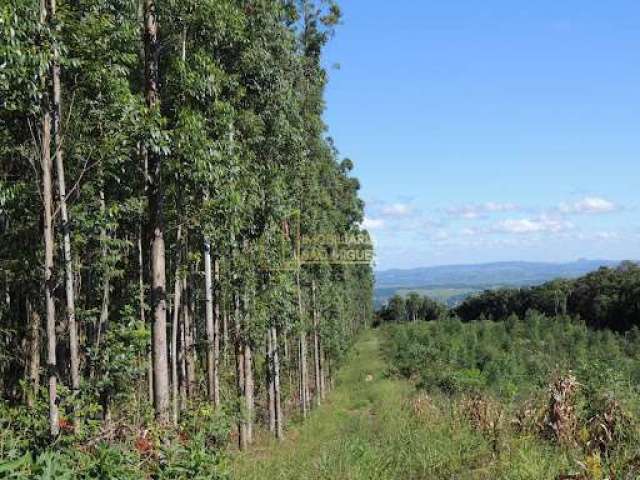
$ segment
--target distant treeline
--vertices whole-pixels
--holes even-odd
[[[522,318],[528,310],[534,310],[550,316],[557,315],[567,315],[580,318],[590,327],[601,328],[605,327],[624,332],[634,326],[640,327],[640,265],[632,262],[625,262],[615,268],[604,267],[576,279],[559,279],[536,286],[524,288],[506,288],[495,290],[487,290],[480,294],[468,298],[452,311],[464,321],[482,318],[500,320],[514,314]]]
[[[384,305],[377,311],[378,322],[397,322],[410,321],[414,322],[420,320],[426,321],[438,319],[447,313],[447,307],[443,304],[427,296],[420,295],[414,292],[410,292],[406,297],[399,295],[395,295]]]
[[[395,322],[425,320],[433,320],[450,313],[465,321],[484,319],[501,320],[513,315],[523,318],[528,311],[536,311],[549,316],[563,315],[581,319],[587,326],[597,328],[608,328],[618,331],[625,331],[635,326],[640,327],[640,265],[633,262],[623,262],[617,268],[604,267],[576,279],[558,279],[536,286],[528,287],[491,289],[467,298],[458,306],[450,310],[444,305],[428,297],[413,292],[406,296],[394,295],[378,312],[379,322]]]

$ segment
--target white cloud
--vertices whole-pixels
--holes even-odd
[[[381,213],[386,216],[397,217],[403,217],[408,215],[412,213],[413,209],[411,205],[404,203],[395,203],[391,204],[385,205],[381,208]]]
[[[573,228],[572,224],[564,220],[550,217],[544,215],[535,218],[507,219],[496,224],[493,230],[500,233],[518,234],[541,233],[559,233]]]
[[[601,197],[589,196],[572,203],[564,203],[559,206],[560,212],[567,214],[596,214],[609,213],[618,210],[619,207],[614,203]]]
[[[470,220],[484,217],[491,213],[495,213],[514,212],[520,210],[520,208],[517,204],[511,203],[489,202],[481,204],[475,204],[446,208],[446,213],[452,216]]]
[[[362,223],[362,228],[369,230],[372,230],[379,229],[383,228],[385,223],[383,219],[377,219],[366,217],[365,217]]]

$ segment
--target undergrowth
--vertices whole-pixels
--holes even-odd
[[[41,397],[31,410],[24,407],[11,407],[0,404],[0,479],[71,480],[102,480],[113,479],[124,480],[157,479],[201,480],[229,478],[227,460],[224,451],[229,429],[229,418],[223,414],[216,413],[207,405],[194,405],[186,412],[179,428],[147,428],[143,423],[136,425],[114,422],[112,428],[107,430],[100,426],[101,422],[86,422],[78,432],[74,433],[69,422],[62,418],[62,434],[52,444],[48,436],[47,406]]]
[[[638,390],[640,379],[639,344],[635,334],[619,335],[607,330],[595,331],[567,318],[551,318],[530,312],[523,321],[514,316],[503,322],[481,321],[464,323],[456,319],[390,326],[386,328],[385,354],[390,363],[391,372],[412,380],[418,388],[417,411],[432,410],[449,417],[446,422],[463,424],[481,436],[492,453],[481,463],[497,478],[576,478],[580,479],[635,478],[640,474],[640,432]],[[468,478],[486,478],[482,472],[477,471]]]

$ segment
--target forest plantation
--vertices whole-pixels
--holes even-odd
[[[640,479],[640,267],[630,262],[573,280],[559,280],[532,287],[492,290],[468,298],[453,310],[418,294],[394,297],[377,312],[373,309],[374,253],[352,160],[342,157],[325,124],[325,95],[329,78],[325,49],[343,15],[332,0],[5,0],[0,3],[0,479],[430,479]]]

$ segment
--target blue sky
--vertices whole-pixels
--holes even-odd
[[[340,69],[329,68],[326,121],[342,155],[354,160],[367,206],[365,223],[375,237],[378,269],[509,260],[566,261],[582,257],[615,259],[640,258],[640,17],[640,1],[552,0],[488,0],[422,1],[342,0],[344,21],[327,50],[327,65],[340,64]]]

